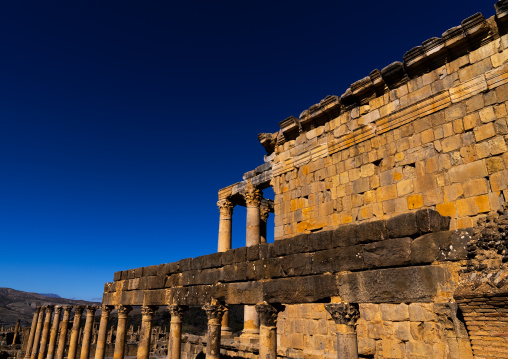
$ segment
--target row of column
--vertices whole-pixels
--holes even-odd
[[[49,305],[42,307],[37,307],[33,319],[26,350],[25,359],[63,359],[65,349],[71,306],[57,307]],[[337,324],[337,349],[339,359],[358,359],[358,353],[355,326],[359,316],[358,306],[347,303],[332,303],[324,306]],[[269,304],[265,302],[253,306],[260,320],[259,335],[259,359],[276,359],[277,353],[277,332],[276,328],[278,313],[284,310],[284,306],[279,304]],[[208,340],[206,352],[206,359],[219,359],[220,353],[221,331],[221,323],[224,315],[227,311],[226,305],[213,298],[203,308],[207,314],[208,326]],[[187,306],[171,305],[167,307],[171,313],[170,332],[167,359],[180,359],[181,348],[182,318]],[[153,315],[158,306],[142,306],[142,319],[139,343],[137,353],[137,359],[149,359]],[[114,353],[114,359],[124,359],[128,318],[129,313],[133,307],[120,305],[116,307],[118,314],[118,320]],[[104,359],[107,336],[107,326],[110,314],[114,307],[103,305],[96,344],[95,359]],[[90,354],[91,337],[96,306],[86,306],[86,317],[80,355],[80,359],[88,359]],[[85,306],[74,306],[75,311],[69,344],[67,359],[75,359],[77,355],[78,339],[82,315]],[[52,324],[50,329],[52,312],[55,311]],[[60,323],[60,316],[63,309],[64,314]]]
[[[271,209],[267,202],[263,201],[262,191],[256,187],[249,181],[244,190],[243,195],[246,205],[247,210],[246,227],[246,246],[251,246],[266,242],[267,230],[267,220]],[[233,202],[228,199],[224,199],[217,202],[220,213],[219,229],[218,248],[218,252],[224,252],[232,248],[232,217],[234,206]],[[242,334],[246,336],[256,336],[259,332],[259,319],[254,306],[245,306],[244,311],[244,329]],[[228,315],[226,312],[223,317],[222,326],[223,332],[229,334],[229,320]]]

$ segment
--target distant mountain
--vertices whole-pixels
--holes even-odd
[[[87,301],[61,298],[61,297],[55,294],[42,294],[20,291],[9,288],[0,288],[0,324],[6,326],[15,325],[17,320],[21,319],[21,326],[27,326],[31,325],[33,315],[37,306],[50,304],[55,305],[75,305],[79,304],[84,305],[91,304],[100,305],[100,302],[91,302]]]
[[[57,294],[49,293],[38,293],[40,294],[47,297],[56,298],[63,298]]]

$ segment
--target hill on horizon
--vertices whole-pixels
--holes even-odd
[[[77,304],[84,305],[91,304],[100,305],[100,302],[92,302],[88,301],[62,298],[55,294],[43,294],[21,291],[10,288],[0,288],[0,325],[8,326],[15,325],[18,319],[21,319],[21,326],[30,326],[31,324],[36,307],[40,305],[79,305]]]

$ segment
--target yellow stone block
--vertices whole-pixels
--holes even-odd
[[[344,224],[350,223],[354,220],[353,219],[351,215],[351,214],[342,212],[340,215],[341,219],[341,223]]]
[[[474,179],[466,182],[462,184],[462,187],[464,191],[464,196],[467,197],[471,197],[487,193],[488,192],[488,188],[487,181],[484,177],[479,179]]]
[[[395,184],[393,185],[385,186],[377,188],[376,191],[377,198],[378,202],[380,202],[396,198],[397,196],[397,189]],[[400,176],[402,177],[401,173]]]
[[[445,186],[444,189],[444,200],[445,202],[449,202],[454,201],[462,196],[463,194],[462,184],[458,183],[456,183],[449,186]]]
[[[473,222],[471,218],[469,217],[461,217],[463,218],[458,218],[457,223],[457,229],[469,228],[473,227]]]
[[[407,198],[408,208],[410,209],[414,209],[419,208],[423,206],[423,197],[420,195],[412,195]]]
[[[305,221],[302,221],[297,224],[297,231],[298,233],[302,233],[306,231],[307,229],[307,225],[309,224]]]
[[[401,197],[413,192],[414,188],[413,181],[412,179],[407,179],[409,180],[404,180],[399,182],[396,184],[397,188],[397,193],[399,197]]]
[[[398,162],[403,161],[404,159],[404,154],[403,152],[400,152],[396,153],[394,157],[395,157],[395,161]]]
[[[457,214],[457,212],[455,202],[447,202],[449,203],[437,204],[436,206],[436,210],[443,216],[449,216],[453,218],[455,218]]]
[[[495,128],[493,123],[491,122],[484,125],[477,127],[473,130],[474,132],[476,141],[479,142],[485,139],[495,136],[496,134]]]

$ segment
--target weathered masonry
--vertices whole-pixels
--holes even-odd
[[[508,0],[501,0],[495,4],[496,15],[487,19],[477,13],[437,38],[429,39],[406,53],[402,62],[396,62],[352,84],[342,96],[329,96],[299,115],[282,120],[279,132],[258,135],[266,153],[264,164],[245,174],[242,181],[219,190],[220,219],[218,253],[171,263],[117,272],[104,289],[103,307],[106,312],[115,308],[119,313],[114,359],[124,359],[126,317],[133,306],[141,306],[144,312],[137,358],[149,358],[151,316],[155,307],[165,306],[172,312],[168,359],[202,357],[201,349],[209,359],[224,355],[253,358],[508,358],[508,204],[508,107]],[[209,317],[207,343],[181,346],[182,314],[188,306],[201,306]],[[233,207],[247,206],[246,247],[231,249]],[[227,331],[227,310],[229,305],[246,305],[244,330],[238,338]],[[273,211],[275,243],[266,243],[266,215]],[[262,191],[271,186],[275,193],[274,201],[263,198]],[[100,352],[94,358],[102,359],[105,354]]]

